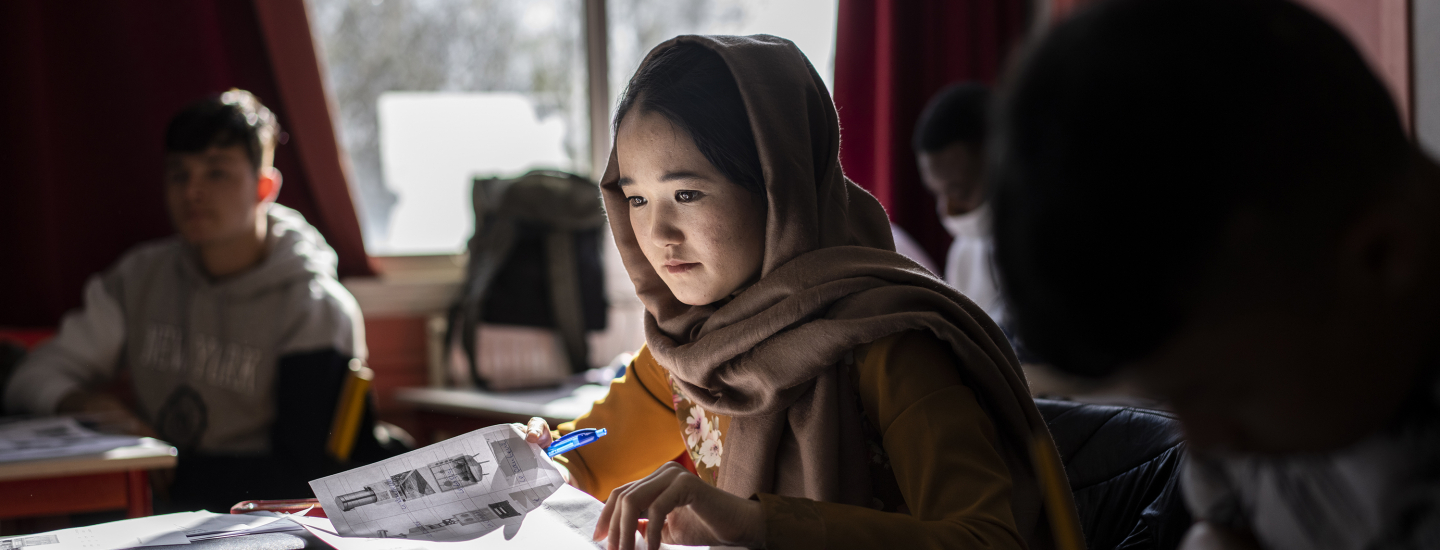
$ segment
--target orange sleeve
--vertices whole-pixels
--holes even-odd
[[[868,419],[883,436],[883,445],[910,514],[890,513],[854,506],[770,495],[758,496],[766,513],[767,549],[803,548],[1020,549],[1025,547],[1016,527],[1010,502],[1011,476],[998,450],[995,429],[971,390],[961,381],[956,357],[948,346],[928,333],[910,332],[888,337],[856,350],[860,396]]]
[[[642,347],[635,359],[627,366],[626,375],[613,381],[606,397],[595,402],[591,411],[558,427],[558,436],[580,428],[606,428],[607,435],[593,443],[560,456],[556,460],[566,465],[579,488],[603,501],[615,488],[648,475],[668,461],[673,460],[686,450],[672,403],[672,394],[666,372],[652,357],[647,347]]]

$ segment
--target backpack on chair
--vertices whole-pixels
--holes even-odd
[[[450,348],[452,383],[499,390],[553,385],[589,367],[586,332],[605,329],[607,312],[601,256],[601,233],[606,224],[598,186],[585,178],[562,172],[536,170],[514,179],[487,178],[474,180],[472,197],[477,229],[468,244],[469,260],[459,298],[450,307],[446,341]]]

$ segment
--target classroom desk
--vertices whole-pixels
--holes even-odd
[[[0,519],[57,515],[119,509],[126,509],[128,517],[144,517],[152,514],[148,470],[172,468],[176,465],[176,449],[167,443],[144,437],[138,445],[114,449],[104,453],[0,464],[0,503]]]
[[[403,388],[396,391],[396,400],[414,408],[422,433],[415,434],[422,444],[427,444],[498,423],[513,422],[525,423],[532,417],[545,418],[553,427],[563,422],[569,421],[589,411],[594,401],[606,395],[609,387],[575,381],[550,389],[503,392],[494,392],[471,389]]]

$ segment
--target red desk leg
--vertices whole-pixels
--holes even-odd
[[[126,472],[127,493],[127,518],[147,517],[153,514],[151,489],[148,478],[148,472],[143,470]]]

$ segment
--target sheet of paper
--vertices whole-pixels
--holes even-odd
[[[310,482],[337,534],[342,536],[437,541],[468,541],[502,529],[518,527],[529,512],[539,508],[542,502],[565,483],[557,470],[539,447],[526,442],[518,426],[505,424],[485,428],[373,464]]]
[[[335,534],[336,530],[331,522],[327,518],[303,516],[293,516],[286,518],[307,529],[312,528],[322,530],[330,533]]]
[[[177,525],[191,542],[243,535],[303,530],[299,525],[288,520],[288,516],[269,512],[257,512],[248,514],[214,514],[208,517],[198,517],[194,520]]]
[[[416,540],[342,537],[324,529],[317,521],[313,526],[307,521],[306,526],[311,533],[338,550],[456,550],[462,548],[490,548],[512,550],[593,550],[606,548],[604,543],[589,540],[604,504],[591,496],[568,485],[563,485],[536,509],[527,514],[518,526],[493,531],[471,542],[444,542]],[[664,550],[697,550],[702,547],[662,545]]]
[[[0,424],[0,462],[11,462],[101,453],[117,448],[139,444],[139,437],[99,434],[83,427],[74,418],[56,417],[29,420]]]
[[[0,538],[0,550],[10,550],[33,547],[39,550],[116,550],[147,546],[190,544],[181,526],[203,520],[212,514],[208,512],[187,512],[124,520],[91,526],[66,529],[40,534],[6,538]]]

